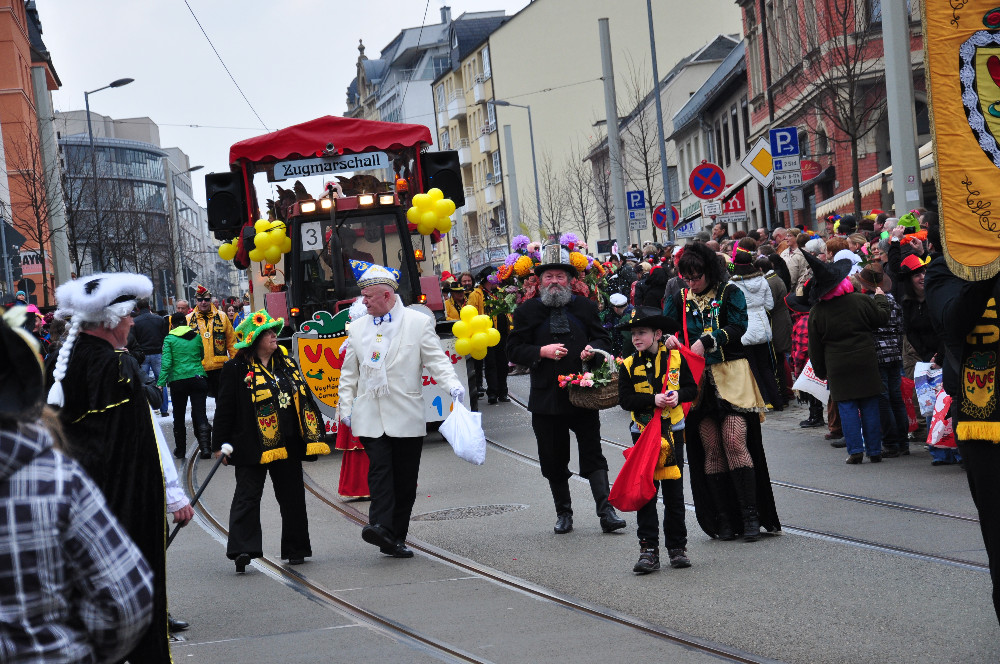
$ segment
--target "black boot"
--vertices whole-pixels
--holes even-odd
[[[179,459],[185,458],[186,454],[186,424],[183,426],[174,426],[174,444],[175,442],[174,456]]]
[[[554,528],[555,534],[564,534],[569,532],[573,529],[572,520],[571,495],[569,488],[568,479],[561,482],[556,482],[550,481],[550,488],[552,493],[557,514],[557,521]]]
[[[211,440],[212,432],[212,428],[210,427],[201,428],[196,431],[196,435],[199,445],[201,459],[209,459],[212,455],[212,444]]]
[[[743,467],[730,471],[743,517],[743,540],[749,542],[758,541],[760,534],[760,528],[758,514],[756,508],[756,496],[755,473],[753,468]]]
[[[626,522],[618,516],[614,509],[607,500],[610,490],[608,474],[608,470],[600,470],[592,472],[588,478],[590,483],[596,506],[596,512],[599,517],[603,532],[610,533],[626,527]]]
[[[633,568],[633,572],[638,575],[643,575],[660,569],[660,563],[658,550],[658,546],[650,542],[640,541],[640,556]]]
[[[728,515],[728,509],[729,501],[727,497],[726,485],[727,477],[725,473],[714,473],[705,475],[706,482],[716,507],[716,511],[718,515],[717,528],[717,538],[723,541],[730,541],[735,539],[736,535],[730,523]]]

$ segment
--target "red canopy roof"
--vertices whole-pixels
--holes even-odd
[[[432,144],[431,133],[427,126],[355,119],[333,116],[325,116],[320,118],[235,143],[230,150],[229,164],[235,164],[242,159],[256,163],[270,163],[289,158],[308,158],[322,156],[328,143],[332,143],[338,153],[359,153],[372,150],[396,150],[407,147],[418,146],[421,142]]]

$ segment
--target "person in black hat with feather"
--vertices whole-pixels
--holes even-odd
[[[664,335],[673,333],[681,329],[676,321],[665,316],[656,307],[642,307],[632,312],[631,319],[617,328],[630,336],[635,351],[623,361],[619,381],[619,402],[622,408],[631,412],[630,434],[634,443],[638,441],[642,431],[651,420],[657,407],[662,409],[662,433],[661,452],[654,473],[654,483],[661,492],[664,508],[663,532],[670,563],[673,568],[686,568],[691,564],[686,554],[687,537],[682,472],[684,461],[684,414],[681,404],[695,401],[698,387],[688,365],[677,350],[668,350],[663,343]],[[659,527],[657,518],[656,495],[637,511],[640,556],[632,571],[637,574],[645,574],[659,569]],[[664,392],[664,379],[668,389]]]
[[[569,487],[569,431],[576,435],[579,452],[580,474],[590,482],[602,530],[610,533],[627,526],[607,500],[610,490],[607,461],[601,450],[599,411],[581,408],[570,403],[567,390],[559,387],[558,375],[581,372],[583,362],[593,357],[595,349],[610,350],[611,339],[601,324],[595,302],[573,293],[571,283],[579,274],[562,254],[562,246],[555,244],[543,249],[543,263],[534,268],[540,284],[538,297],[524,301],[514,311],[513,329],[508,337],[507,352],[511,361],[530,368],[531,384],[528,406],[537,443],[542,474],[549,482],[557,514],[555,533],[564,535],[573,529],[571,499]]]
[[[856,293],[848,277],[853,265],[848,259],[828,264],[806,253],[806,258],[814,274],[809,298],[813,305],[809,321],[809,355],[817,376],[828,381],[832,400],[837,402],[848,453],[847,464],[860,464],[866,451],[872,463],[882,461],[882,437],[879,402],[882,387],[874,336],[875,330],[888,323],[891,306],[881,289],[877,287],[873,298]]]

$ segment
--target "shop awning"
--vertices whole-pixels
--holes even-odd
[[[892,176],[892,165],[868,178],[860,183],[859,188],[863,197],[881,191],[884,183],[888,192],[893,191]],[[853,188],[849,188],[822,202],[817,206],[816,217],[824,217],[848,206],[853,204]],[[932,143],[928,142],[921,147],[918,152],[920,177],[922,184],[931,181],[936,177],[936,172],[933,155]]]
[[[735,195],[747,184],[753,179],[752,175],[748,174],[735,182],[726,189],[723,194],[721,200],[722,204],[726,202]]]

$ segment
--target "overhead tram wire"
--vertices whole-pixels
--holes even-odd
[[[251,103],[238,84],[205,30],[190,4],[188,0],[184,0],[184,2],[195,21],[222,65],[227,74],[262,126],[266,131],[271,132],[269,128],[259,115]]]

